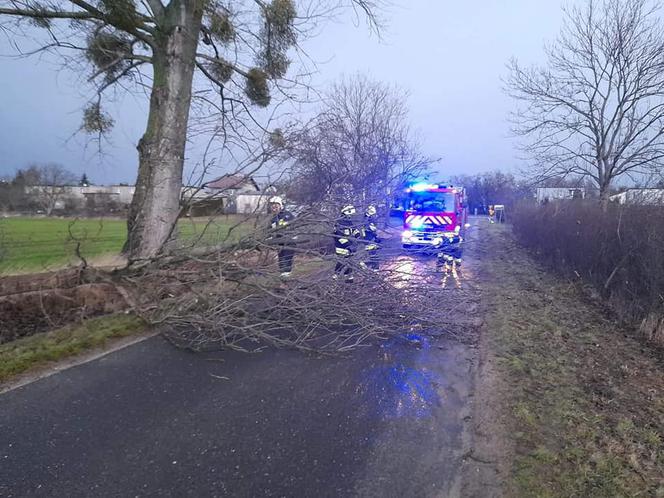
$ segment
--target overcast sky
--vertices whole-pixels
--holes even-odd
[[[513,55],[528,63],[543,61],[543,43],[555,39],[562,21],[561,1],[557,0],[393,0],[393,5],[385,15],[388,25],[381,41],[361,24],[338,22],[329,25],[317,38],[308,41],[304,47],[314,60],[323,61],[314,82],[322,88],[342,75],[363,72],[379,80],[399,85],[410,93],[411,124],[420,134],[425,153],[442,158],[439,179],[456,174],[518,167],[518,154],[510,137],[507,118],[512,102],[502,91],[501,77],[506,75],[505,64]],[[147,106],[145,101],[133,96],[124,97],[110,108],[116,120],[116,127],[102,157],[76,132],[81,123],[81,109],[85,101],[85,86],[47,60],[4,58],[0,59],[0,177],[32,162],[58,162],[77,174],[85,172],[96,183],[134,182],[136,173],[137,159],[135,146],[143,131]],[[0,55],[15,53],[5,38],[0,36]]]

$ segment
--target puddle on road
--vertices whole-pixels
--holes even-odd
[[[425,363],[431,348],[429,338],[417,334],[409,334],[392,339],[381,345],[378,358],[372,366],[363,371],[361,381],[357,389],[366,401],[372,414],[380,419],[409,418],[419,419],[431,416],[433,410],[441,405],[439,389],[443,382],[441,375],[436,371],[421,365]]]

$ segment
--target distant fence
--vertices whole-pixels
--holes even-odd
[[[555,202],[547,205],[520,204],[512,215],[513,228],[518,240],[524,245],[534,251],[543,262],[565,275],[582,279],[595,287],[610,308],[616,312],[621,319],[638,323],[643,334],[650,340],[664,345],[664,207],[654,206],[628,206],[612,205],[604,212],[596,202],[584,201]]]

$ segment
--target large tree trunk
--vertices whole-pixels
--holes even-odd
[[[599,198],[602,209],[605,213],[607,211],[609,206],[610,200],[610,182],[606,182],[599,185]]]
[[[611,165],[607,161],[602,153],[598,153],[598,165],[597,163],[598,175],[599,199],[601,207],[605,213],[608,209],[610,198],[610,188],[611,182],[610,169]]]
[[[166,9],[164,28],[156,36],[153,51],[153,82],[147,128],[138,145],[139,165],[135,193],[130,207],[128,221],[128,237],[124,250],[131,261],[157,257],[173,231],[180,209],[180,200],[187,128],[191,98],[195,56],[202,17],[202,2],[195,0],[173,0]]]

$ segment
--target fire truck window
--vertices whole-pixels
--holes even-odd
[[[423,192],[421,193],[414,193],[409,201],[409,206],[411,210],[420,211],[450,211],[454,210],[454,196],[452,193],[438,192]]]

